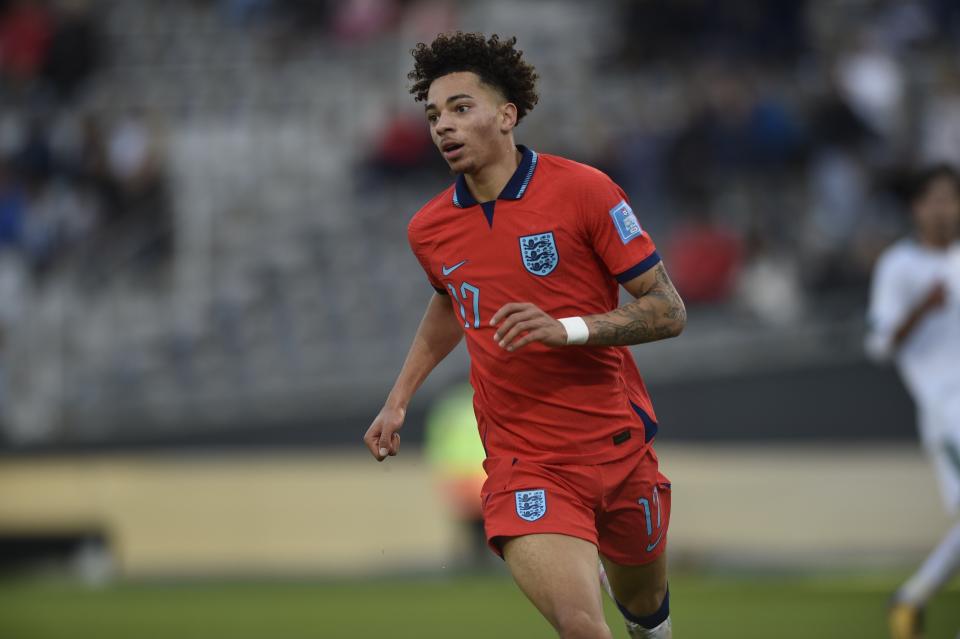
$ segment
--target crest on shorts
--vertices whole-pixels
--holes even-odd
[[[538,276],[546,276],[556,268],[559,258],[554,236],[552,232],[522,236],[519,239],[520,249],[524,267],[531,273]]]
[[[544,489],[537,489],[533,490],[515,491],[516,507],[516,512],[520,518],[530,522],[535,521],[543,517],[546,511],[546,497]]]

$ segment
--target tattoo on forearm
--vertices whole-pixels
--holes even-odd
[[[686,322],[686,312],[683,304],[662,264],[658,264],[655,268],[655,283],[647,292],[632,302],[603,315],[593,316],[587,320],[590,328],[590,336],[587,343],[594,345],[631,345],[664,339],[676,335]]]

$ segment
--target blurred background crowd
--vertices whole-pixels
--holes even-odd
[[[412,46],[454,29],[512,36],[539,73],[540,102],[515,133],[518,143],[597,166],[622,185],[688,305],[689,322],[681,338],[633,348],[660,421],[656,445],[674,494],[670,541],[671,581],[689,623],[682,632],[694,636],[881,636],[884,602],[904,569],[929,551],[946,527],[932,474],[916,440],[914,408],[893,369],[868,362],[863,350],[870,271],[881,250],[910,230],[906,193],[915,170],[933,162],[960,164],[960,2],[946,0],[0,0],[0,636],[39,637],[60,623],[63,636],[127,637],[151,628],[155,636],[305,636],[367,637],[371,601],[379,601],[397,636],[541,636],[520,629],[522,597],[502,578],[483,592],[441,581],[444,596],[419,594],[414,577],[501,566],[483,543],[476,495],[483,478],[462,346],[434,371],[407,411],[401,456],[377,465],[359,441],[390,389],[432,290],[406,243],[406,224],[419,207],[454,181],[429,138],[422,107],[407,92]],[[76,604],[8,574],[62,574],[64,568],[95,586],[113,578],[269,577],[259,605],[163,585],[120,600],[81,593]],[[935,604],[929,634],[958,625],[955,589]],[[333,578],[318,594],[293,596],[275,578]],[[794,590],[771,590],[771,573],[786,575]],[[365,589],[393,573],[393,594]],[[811,575],[851,576],[815,588]],[[476,607],[478,598],[493,603],[496,616]],[[751,634],[749,620],[772,624]],[[797,606],[814,595],[822,607]],[[284,607],[297,599],[307,613]]]
[[[636,351],[665,417],[664,439],[719,436],[701,417],[719,409],[710,402],[747,403],[773,370],[780,386],[841,402],[832,416],[812,427],[802,405],[771,429],[768,411],[752,421],[726,406],[732,427],[724,436],[910,436],[910,409],[901,392],[876,405],[887,426],[862,411],[863,398],[897,385],[890,371],[868,372],[862,356],[863,311],[870,270],[878,253],[909,226],[902,194],[910,172],[927,162],[960,162],[960,5],[948,0],[649,1],[640,2],[361,0],[302,2],[295,0],[2,0],[0,15],[0,446],[8,448],[120,443],[305,441],[337,444],[356,440],[397,369],[430,291],[405,244],[408,217],[452,179],[429,140],[420,108],[406,92],[410,47],[442,31],[460,28],[513,35],[540,73],[541,103],[516,133],[520,143],[598,166],[623,185],[692,311],[684,341]],[[427,397],[462,375],[465,357],[462,352],[427,385]],[[828,371],[861,371],[862,391],[837,390]],[[679,399],[693,392],[701,398],[700,414]],[[783,405],[775,390],[766,402]]]

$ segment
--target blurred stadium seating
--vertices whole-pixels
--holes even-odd
[[[200,440],[350,442],[378,401],[401,359],[429,291],[402,239],[406,221],[421,203],[448,182],[438,157],[377,155],[378,136],[418,111],[405,93],[406,49],[436,28],[457,27],[515,33],[541,74],[542,104],[519,132],[525,143],[599,165],[625,185],[667,256],[680,266],[712,259],[688,231],[693,220],[705,220],[732,243],[723,286],[690,280],[691,328],[682,341],[637,351],[645,373],[662,399],[666,439],[709,436],[695,415],[670,416],[675,396],[723,382],[735,405],[757,400],[751,382],[774,373],[844,368],[855,390],[824,383],[807,389],[842,409],[818,421],[770,414],[790,393],[757,407],[745,437],[909,437],[910,410],[891,374],[863,371],[860,344],[865,283],[874,255],[903,228],[897,198],[900,176],[916,162],[958,155],[943,138],[959,121],[953,5],[937,2],[740,2],[730,14],[711,4],[531,2],[384,2],[319,4],[311,10],[285,2],[52,2],[52,25],[72,19],[85,24],[91,59],[65,93],[48,66],[4,76],[1,153],[12,190],[32,190],[19,214],[41,227],[3,244],[23,265],[6,268],[16,285],[5,288],[2,423],[6,448]],[[119,182],[152,161],[158,187],[130,199],[120,213],[97,179]],[[424,390],[427,397],[460,376],[465,359],[459,351]],[[103,160],[107,177],[83,171]],[[696,303],[704,285],[720,293]],[[659,38],[662,29],[679,29],[677,38]]]

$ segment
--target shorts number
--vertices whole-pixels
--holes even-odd
[[[653,534],[653,527],[651,507],[650,501],[646,498],[640,498],[638,501],[644,510],[647,532],[648,536]],[[653,505],[656,509],[656,528],[661,529],[661,516],[659,492],[656,486],[654,486],[652,496]]]

